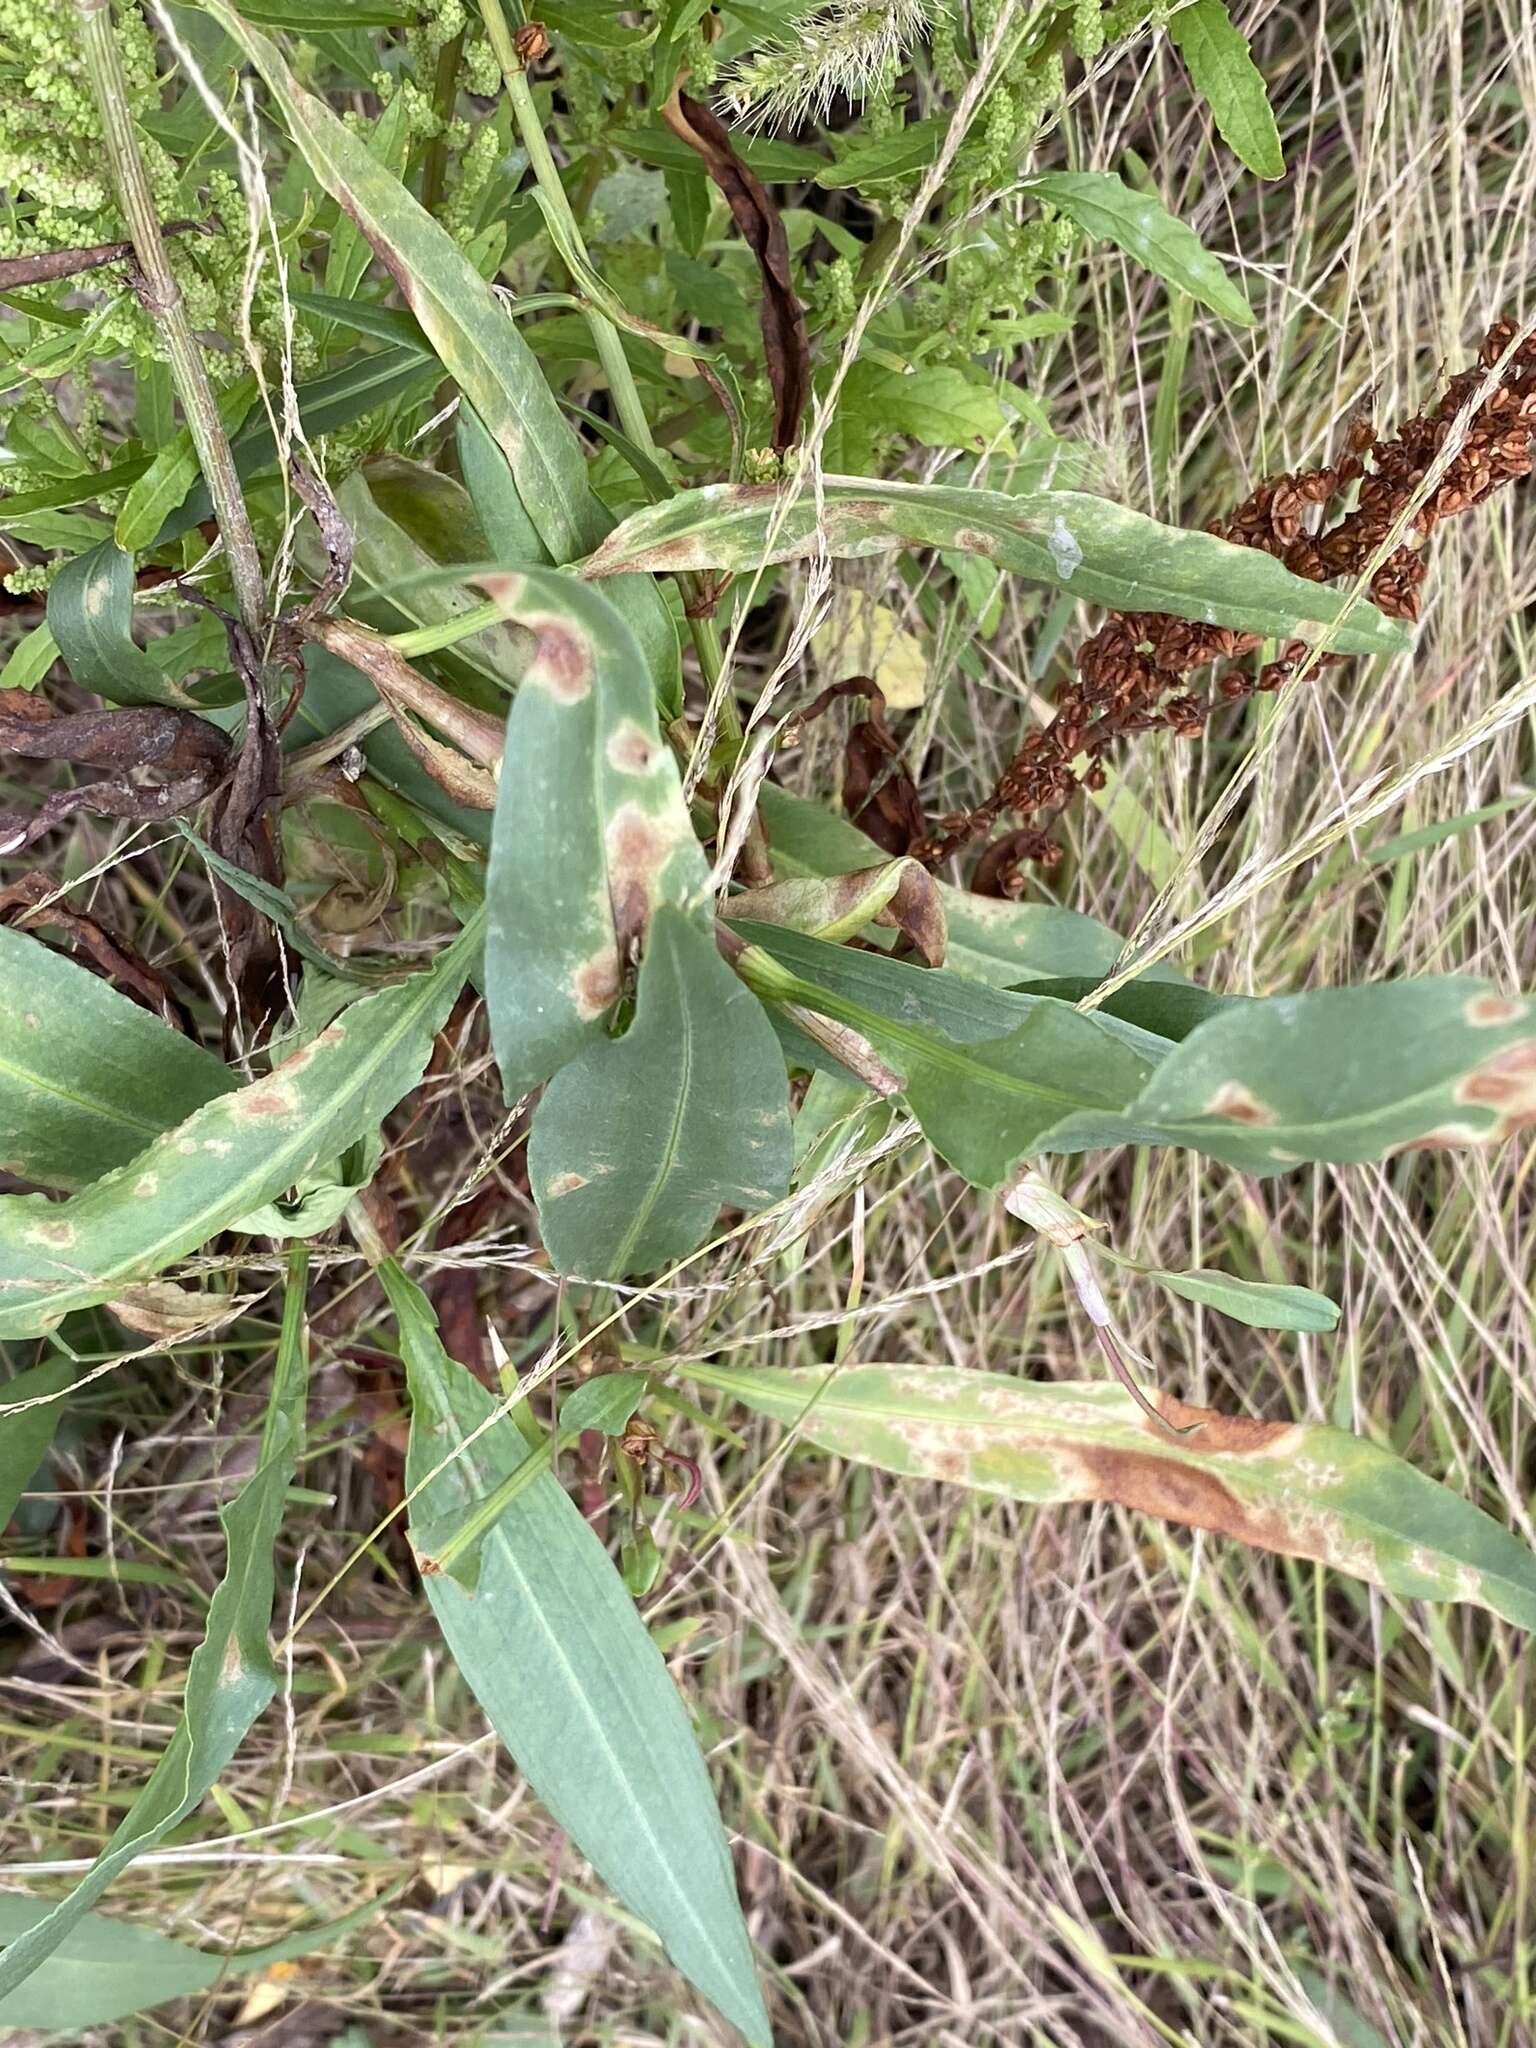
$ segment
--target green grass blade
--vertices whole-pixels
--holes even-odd
[[[948,1480],[1016,1500],[1044,1503],[1110,1501],[1286,1555],[1316,1559],[1403,1597],[1472,1602],[1526,1629],[1536,1628],[1536,1555],[1483,1512],[1370,1440],[1325,1425],[1265,1423],[1186,1406],[1164,1393],[1151,1396],[1166,1420],[1191,1432],[1178,1438],[1157,1428],[1122,1387],[1104,1383],[1039,1383],[991,1373],[890,1365],[766,1370],[688,1365],[687,1375],[793,1427],[824,1450],[906,1476]]]
[[[546,1248],[557,1270],[608,1280],[661,1268],[695,1250],[725,1205],[756,1212],[787,1193],[793,1150],[785,1066],[773,1028],[758,1001],[721,959],[711,933],[665,905],[656,912],[640,972],[635,1020],[620,1040],[598,1039],[556,1075],[539,1103],[529,1142],[529,1171]]]
[[[955,486],[894,483],[865,477],[828,476],[820,495],[802,491],[791,503],[776,486],[712,484],[633,513],[581,566],[593,579],[639,570],[749,570],[826,551],[839,558],[861,558],[909,545],[980,555],[1002,569],[1123,611],[1156,612],[1325,645],[1347,654],[1391,653],[1408,647],[1411,635],[1368,603],[1300,578],[1261,550],[1244,548],[1201,531],[1169,527],[1106,499],[1071,491],[1046,491],[1019,496]]]
[[[490,1722],[545,1805],[623,1903],[656,1931],[676,1965],[753,2043],[771,2041],[711,1786],[687,1714],[659,1654],[603,1547],[557,1479],[544,1472],[520,1492],[484,1539],[475,1593],[440,1573],[425,1578],[426,1591],[450,1651]],[[443,1350],[430,1304],[391,1260],[378,1269],[396,1314],[412,1409],[407,1475],[414,1522],[441,1522],[492,1491],[533,1453],[510,1417],[498,1418],[429,1482],[429,1475],[495,1413],[491,1395]]]
[[[370,1132],[420,1079],[430,1048],[480,948],[479,916],[427,971],[361,1000],[269,1075],[211,1101],[117,1170],[61,1204],[36,1195],[0,1198],[0,1338],[43,1335],[72,1310],[110,1301],[128,1284],[149,1279],[280,1194]]]
[[[164,1132],[237,1083],[237,1077],[220,1061],[70,959],[20,931],[0,924],[0,1111],[0,1167],[21,1177],[52,1188],[77,1188],[130,1160]]]
[[[226,1571],[210,1602],[204,1639],[189,1663],[181,1723],[149,1778],[92,1868],[67,1895],[0,1952],[0,2001],[14,1992],[60,1945],[121,1872],[192,1812],[225,1769],[251,1726],[276,1692],[277,1674],[268,1643],[275,1583],[274,1546],[303,1437],[308,1365],[304,1304],[308,1254],[299,1249],[289,1256],[283,1319],[257,1470],[221,1517],[227,1545]]]

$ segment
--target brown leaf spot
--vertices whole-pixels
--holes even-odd
[[[525,622],[536,635],[536,651],[523,680],[544,690],[559,702],[570,704],[578,702],[589,694],[593,677],[593,663],[590,643],[564,620],[550,616],[528,617]]]
[[[230,1114],[239,1121],[251,1122],[282,1118],[294,1114],[299,1108],[298,1092],[288,1083],[270,1079],[264,1084],[259,1084],[241,1091],[230,1098]]]
[[[26,1232],[28,1242],[45,1245],[57,1249],[69,1249],[76,1242],[76,1232],[72,1225],[63,1221],[37,1223]]]
[[[609,763],[619,772],[639,775],[649,772],[656,757],[656,746],[634,721],[625,720],[621,723],[609,737],[605,751]]]
[[[619,805],[608,824],[605,840],[613,914],[621,945],[641,935],[647,925],[658,873],[673,849],[673,841],[637,803]]]
[[[584,1022],[592,1021],[604,1014],[617,998],[620,991],[620,969],[617,954],[611,949],[605,949],[580,964],[572,974],[571,987],[578,1017]]]
[[[1248,1089],[1238,1082],[1228,1081],[1222,1083],[1204,1106],[1203,1113],[1247,1125],[1268,1125],[1278,1120],[1273,1108],[1254,1097]]]
[[[1186,1404],[1167,1392],[1157,1391],[1151,1396],[1161,1415],[1172,1427],[1183,1430],[1197,1427],[1197,1434],[1189,1439],[1190,1448],[1198,1454],[1273,1455],[1290,1446],[1297,1436],[1297,1426],[1226,1414],[1209,1408]]]
[[[1459,1085],[1455,1095],[1460,1102],[1487,1106],[1500,1112],[1494,1135],[1501,1138],[1536,1123],[1536,1039],[1524,1039],[1500,1051],[1474,1069]]]
[[[998,543],[996,537],[979,529],[961,528],[955,534],[954,545],[958,550],[987,558],[993,557],[997,553]]]
[[[1524,1013],[1523,1002],[1486,992],[1473,998],[1464,1006],[1463,1013],[1466,1023],[1476,1028],[1498,1026],[1517,1021]]]
[[[1073,1455],[1083,1475],[1083,1497],[1113,1503],[1193,1528],[1207,1530],[1261,1548],[1299,1557],[1320,1558],[1327,1556],[1321,1533],[1300,1517],[1288,1518],[1275,1511],[1258,1509],[1245,1502],[1218,1476],[1163,1454],[1112,1449],[1090,1445],[1079,1445]]]
[[[588,1184],[588,1177],[572,1170],[554,1176],[547,1185],[544,1192],[546,1200],[556,1199],[569,1194]]]

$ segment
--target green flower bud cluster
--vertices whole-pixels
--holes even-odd
[[[856,314],[858,297],[854,267],[847,258],[839,256],[821,265],[811,274],[804,292],[807,311],[818,328],[826,328],[838,333],[846,332]]]
[[[941,333],[945,345],[924,360],[961,363],[998,346],[1011,346],[1011,321],[1030,307],[1043,281],[1057,272],[1076,244],[1077,232],[1071,223],[1046,212],[1008,230],[997,224],[991,228],[989,246],[960,254],[947,265],[943,279],[926,287],[919,296],[917,322],[920,331]]]
[[[440,216],[445,230],[461,243],[474,232],[479,201],[491,177],[501,152],[502,142],[494,121],[480,120],[471,131],[469,123],[456,119],[449,127],[452,172],[449,190]]]
[[[1075,0],[1069,33],[1073,51],[1085,63],[1091,62],[1106,45],[1106,26],[1101,0]]]

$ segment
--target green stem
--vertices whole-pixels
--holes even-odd
[[[451,117],[457,90],[457,79],[466,34],[462,30],[439,49],[435,71],[432,97],[434,113],[440,124],[438,132],[431,140],[424,155],[420,198],[423,207],[435,220],[443,197],[448,157],[446,130]]]
[[[266,628],[265,580],[240,481],[201,352],[165,252],[160,225],[134,125],[126,79],[113,30],[109,0],[76,0],[87,74],[102,121],[105,153],[141,273],[140,298],[164,338],[168,365],[205,480],[224,544],[240,618],[257,649],[263,645]]]
[[[509,99],[538,189],[575,250],[586,260],[586,246],[555,162],[501,0],[480,0],[481,13],[502,72]],[[585,315],[623,432],[645,453],[662,462],[617,326],[598,308],[584,304]],[[688,620],[703,677],[712,700],[717,700],[720,725],[732,747],[739,750],[745,733],[731,692],[720,687],[724,662],[714,621],[688,609]],[[755,811],[743,855],[743,867],[748,879],[758,883],[772,875],[765,834]],[[690,608],[703,591],[697,576],[682,574],[677,578]]]

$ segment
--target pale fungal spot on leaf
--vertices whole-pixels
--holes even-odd
[[[572,1171],[567,1171],[554,1176],[546,1186],[544,1192],[544,1200],[556,1200],[589,1184],[588,1176]]]
[[[1222,1082],[1204,1106],[1203,1113],[1247,1125],[1264,1125],[1278,1121],[1275,1110],[1255,1097],[1247,1087],[1236,1081]]]
[[[1472,998],[1464,1005],[1463,1014],[1466,1023],[1475,1028],[1493,1027],[1515,1022],[1523,1015],[1525,1006],[1521,1002],[1489,992],[1485,992]]]
[[[589,695],[595,673],[591,643],[565,619],[551,615],[525,615],[523,621],[536,635],[536,649],[524,677],[524,686],[531,684],[564,705],[578,703]]]
[[[959,551],[991,559],[997,552],[998,544],[994,536],[982,530],[968,527],[961,527],[955,533],[955,546]]]
[[[157,1194],[159,1187],[159,1175],[152,1171],[144,1171],[137,1179],[134,1190],[135,1196],[140,1199],[149,1199]]]
[[[74,1227],[65,1221],[36,1223],[25,1233],[26,1241],[56,1249],[69,1249],[76,1243],[76,1233]]]
[[[285,1118],[297,1113],[301,1105],[298,1091],[288,1082],[269,1078],[267,1082],[241,1091],[230,1098],[230,1116],[238,1122],[258,1122]]]
[[[1058,515],[1047,538],[1047,543],[1057,575],[1066,583],[1083,561],[1082,548],[1063,518]]]
[[[578,965],[572,973],[570,985],[577,1016],[583,1022],[593,1021],[604,1014],[617,998],[620,991],[620,968],[617,953],[611,948],[605,948]]]
[[[610,735],[605,750],[610,765],[623,774],[643,775],[650,771],[658,757],[658,747],[633,720],[623,720]]]
[[[226,1155],[233,1149],[231,1141],[215,1138],[210,1138],[204,1141],[203,1149],[218,1156]]]

